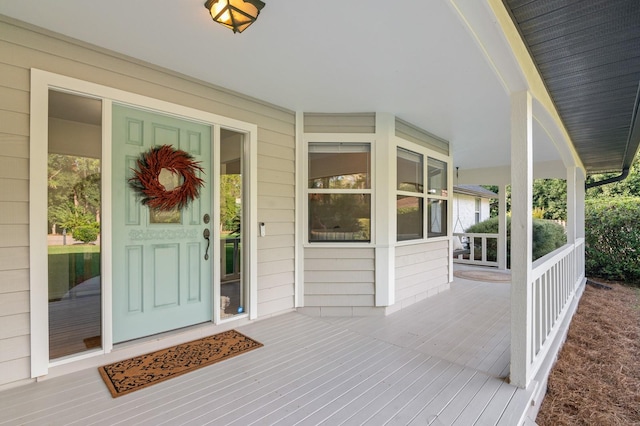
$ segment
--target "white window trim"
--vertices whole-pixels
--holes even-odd
[[[354,134],[356,133],[345,134],[305,133],[303,138],[302,161],[301,201],[302,207],[302,224],[301,228],[303,232],[303,247],[325,248],[344,247],[375,247],[375,173],[376,166],[375,145],[374,135],[370,134]],[[370,241],[366,242],[309,242],[309,228],[308,219],[309,215],[308,198],[310,193],[335,193],[335,190],[321,189],[315,189],[311,191],[308,187],[309,149],[309,144],[321,144],[323,143],[329,144],[344,143],[361,143],[370,145],[370,161],[371,167],[369,180],[370,182],[370,188],[361,190],[345,189],[340,191],[341,193],[370,194],[371,217],[370,220]]]
[[[30,313],[31,377],[36,378],[47,375],[49,368],[112,352],[113,346],[111,323],[112,304],[111,295],[112,290],[111,189],[111,103],[116,102],[202,122],[211,125],[219,138],[219,129],[223,127],[246,135],[247,165],[246,169],[247,199],[247,236],[250,247],[248,254],[250,261],[245,264],[245,272],[249,280],[249,319],[256,319],[258,314],[257,265],[257,237],[258,233],[257,194],[257,125],[105,86],[37,69],[31,69],[30,116],[30,173],[29,177],[30,203],[29,219],[30,227]],[[101,280],[102,284],[103,349],[49,362],[47,236],[46,217],[47,213],[48,101],[49,89],[54,89],[103,100],[102,127],[102,220],[101,224],[102,258]],[[213,212],[219,216],[219,185],[213,185]],[[216,310],[216,303],[212,303],[213,309],[212,316],[214,325],[220,314]]]
[[[453,161],[451,157],[435,151],[421,145],[396,137],[396,156],[398,147],[399,148],[422,155],[423,159],[423,186],[424,190],[422,194],[408,191],[401,191],[397,189],[397,172],[394,178],[395,179],[393,186],[394,194],[394,199],[397,199],[397,195],[413,196],[417,196],[423,199],[423,238],[399,241],[396,234],[396,245],[400,246],[418,244],[447,240],[450,238],[452,230],[451,217],[451,212],[453,207],[452,162]],[[434,237],[428,237],[428,205],[430,199],[437,199],[447,201],[447,229],[445,235]],[[428,184],[428,158],[435,159],[446,163],[447,181],[447,196],[428,194],[427,190]],[[396,157],[393,161],[397,161]]]

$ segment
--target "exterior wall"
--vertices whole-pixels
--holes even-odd
[[[308,247],[304,249],[305,255],[305,306],[301,311],[310,315],[323,316],[354,316],[368,314],[374,311],[375,284],[374,279],[374,248],[312,248]]]
[[[403,245],[396,247],[395,268],[395,297],[396,303],[389,311],[398,310],[445,290],[449,289],[448,251],[448,241],[440,241],[408,245]]]
[[[464,232],[471,226],[475,224],[475,201],[477,197],[454,193],[453,212],[453,232]],[[480,223],[490,217],[490,200],[485,198],[481,198]]]
[[[266,223],[267,235],[258,241],[258,315],[265,316],[292,309],[294,305],[294,167],[295,152],[294,131],[295,118],[293,113],[226,90],[214,87],[166,70],[74,40],[32,27],[0,16],[0,386],[30,378],[29,305],[29,122],[30,68],[36,68],[186,106],[256,124],[258,129],[258,219]]]

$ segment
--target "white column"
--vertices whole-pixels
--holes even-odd
[[[498,194],[499,198],[499,210],[498,214],[499,220],[498,233],[499,235],[497,245],[497,256],[498,268],[502,270],[507,270],[507,200],[506,191],[507,187],[506,183],[499,186]]]
[[[531,306],[532,248],[532,191],[533,177],[532,132],[532,98],[528,90],[511,94],[511,260],[512,279],[511,292],[511,383],[525,389],[528,384],[532,358],[531,349],[531,333],[532,311]]]
[[[583,169],[578,169],[576,176],[576,211],[575,215],[576,219],[576,238],[585,238],[585,191],[586,193],[585,184],[586,176]]]
[[[395,302],[395,232],[396,228],[395,199],[395,191],[396,171],[396,149],[393,141],[395,130],[395,117],[387,113],[376,113],[376,136],[374,153],[375,175],[374,200],[375,206],[375,238],[375,306],[392,306]]]
[[[576,231],[577,222],[576,220],[577,204],[576,189],[578,168],[574,166],[567,168],[567,175],[566,179],[567,187],[567,222],[566,227],[567,243],[574,244],[577,236]]]

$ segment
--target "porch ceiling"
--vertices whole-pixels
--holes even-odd
[[[529,0],[504,0],[543,79],[561,117],[588,172],[621,171],[630,166],[640,143],[640,124],[637,119],[639,97],[640,67],[640,2],[636,0],[582,0],[578,1],[552,0],[537,1]]]
[[[83,0],[59,0],[52,2],[22,0],[0,2],[1,14],[123,54],[295,111],[318,112],[389,112],[452,143],[455,165],[460,170],[508,165],[510,161],[509,124],[509,92],[526,87],[521,73],[485,2],[454,0],[435,2],[395,1],[393,10],[399,15],[389,15],[389,9],[362,2],[295,0],[268,0],[257,22],[243,34],[236,34],[212,22],[202,0],[159,2],[151,0],[95,2]],[[587,167],[619,170],[624,142],[581,142],[579,149]],[[549,134],[557,134],[534,120],[534,160],[553,161],[561,158]],[[567,111],[583,114],[583,101],[570,101],[580,93],[569,85],[567,99],[555,101]],[[622,49],[609,52],[610,61],[615,64],[616,52],[624,57],[621,67],[638,66],[637,45],[632,56]],[[628,103],[638,90],[628,82],[618,89]],[[637,18],[638,7],[627,1],[616,0],[617,7],[633,12]],[[614,152],[612,163],[600,166],[601,149]],[[516,13],[529,2],[506,2]],[[563,14],[553,23],[560,29],[565,25]],[[553,0],[534,2],[543,5],[556,4]],[[572,124],[573,117],[563,116],[564,120]],[[579,60],[572,65],[578,69],[583,63]],[[602,108],[610,108],[611,103],[602,103]],[[580,136],[579,131],[572,131],[572,137]],[[557,67],[561,76],[566,69]],[[631,31],[620,36],[631,37]]]

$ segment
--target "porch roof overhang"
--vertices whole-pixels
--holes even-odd
[[[592,0],[570,1],[547,0],[541,1],[503,0],[540,74],[561,118],[588,173],[621,172],[630,168],[640,144],[640,121],[638,117],[640,93],[640,3],[636,0]]]
[[[530,89],[526,66],[519,62],[505,34],[504,21],[496,25],[496,6],[513,16],[562,120],[556,120],[546,107],[534,109],[535,163],[572,163],[586,166],[587,172],[618,171],[631,163],[640,140],[637,118],[639,69],[639,7],[636,0],[585,0],[562,8],[557,0],[503,0],[424,2],[397,0],[393,6],[403,12],[403,26],[391,24],[388,9],[337,0],[313,1],[268,1],[257,22],[240,35],[212,23],[202,0],[159,4],[151,0],[97,2],[58,0],[54,2],[25,0],[0,3],[0,14],[52,31],[45,36],[62,35],[161,67],[184,76],[293,111],[333,113],[384,111],[451,142],[454,165],[462,170],[506,167],[510,162],[510,93]],[[63,58],[82,62],[84,58]]]

